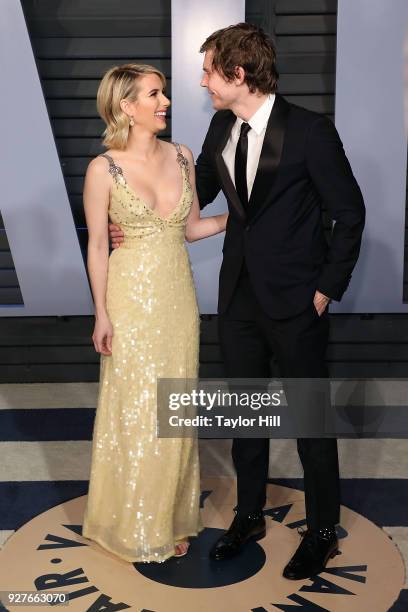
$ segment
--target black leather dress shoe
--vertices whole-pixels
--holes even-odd
[[[311,577],[323,571],[329,559],[339,554],[338,547],[338,539],[334,527],[317,530],[308,530],[301,532],[302,540],[295,553],[284,569],[283,574],[284,577],[291,580],[299,580]]]
[[[245,543],[251,540],[256,541],[265,537],[266,533],[265,518],[264,520],[263,511],[256,513],[243,516],[236,514],[232,523],[228,530],[216,541],[210,551],[210,558],[214,560],[221,560],[230,558],[236,556],[242,549]]]

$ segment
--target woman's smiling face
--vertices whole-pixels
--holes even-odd
[[[130,102],[126,100],[121,101],[121,108],[127,113],[129,117],[133,117],[134,125],[144,128],[154,133],[156,133],[166,128],[166,114],[167,110],[170,105],[170,101],[165,95],[163,89],[163,84],[159,76],[155,74],[145,74],[137,80],[137,98],[135,102]]]

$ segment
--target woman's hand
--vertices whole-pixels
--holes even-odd
[[[93,334],[92,338],[96,352],[100,353],[103,355],[110,356],[112,353],[112,347],[113,327],[109,318],[107,314],[95,319],[95,325]]]

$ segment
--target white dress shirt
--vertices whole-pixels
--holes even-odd
[[[248,133],[247,178],[248,198],[249,200],[251,193],[257,170],[267,125],[273,106],[275,99],[275,94],[269,94],[265,101],[262,105],[248,121],[251,129]],[[228,169],[231,178],[235,186],[235,154],[238,141],[243,120],[238,116],[233,126],[230,136],[222,153],[223,158]]]

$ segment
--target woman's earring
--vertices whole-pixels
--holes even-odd
[[[134,122],[133,117],[132,115],[130,119],[129,125],[132,127],[134,126]]]

